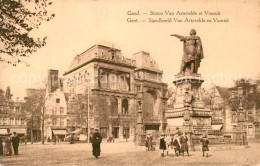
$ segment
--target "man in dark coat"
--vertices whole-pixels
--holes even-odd
[[[92,145],[93,150],[92,148],[92,150],[93,154],[97,159],[99,155],[100,157],[100,150],[101,152],[100,147],[100,143],[102,142],[102,138],[99,132],[98,131],[100,130],[96,129],[95,130],[95,131],[91,139]]]
[[[162,133],[160,139],[160,147],[159,147],[161,150],[161,157],[164,157],[164,151],[166,150],[166,146],[165,135],[166,134]]]
[[[18,150],[20,139],[17,135],[16,132],[13,133],[14,135],[11,140],[13,146],[14,154],[17,155],[18,155]]]
[[[186,151],[189,157],[189,151],[187,150],[189,150],[187,142],[188,142],[188,139],[185,133],[184,135],[183,135],[180,137],[181,149],[183,153],[183,157],[184,156],[184,152]]]

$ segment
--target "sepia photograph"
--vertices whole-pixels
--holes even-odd
[[[14,0],[0,0],[0,166],[19,165],[24,166],[81,165],[130,166],[196,165],[255,166],[260,165],[260,15],[260,0],[141,0]]]

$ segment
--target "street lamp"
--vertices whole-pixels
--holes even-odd
[[[242,102],[243,96],[243,89],[242,87],[238,87],[239,104],[238,113],[238,121],[239,129],[242,135],[242,145],[245,145],[246,138],[244,137],[246,137],[244,133],[244,125],[245,119],[244,110]]]

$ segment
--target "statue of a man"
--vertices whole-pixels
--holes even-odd
[[[198,71],[198,69],[200,65],[201,59],[204,58],[202,46],[202,44],[199,36],[196,36],[196,31],[195,29],[191,29],[190,34],[190,36],[182,36],[175,34],[170,36],[174,36],[180,39],[180,41],[183,41],[184,43],[184,47],[182,60],[181,64],[180,73],[185,73],[186,69],[190,69],[190,74],[199,72]]]

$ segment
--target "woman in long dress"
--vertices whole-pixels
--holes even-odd
[[[12,148],[10,138],[10,136],[7,136],[5,139],[5,152],[6,156],[11,156],[12,154]]]

